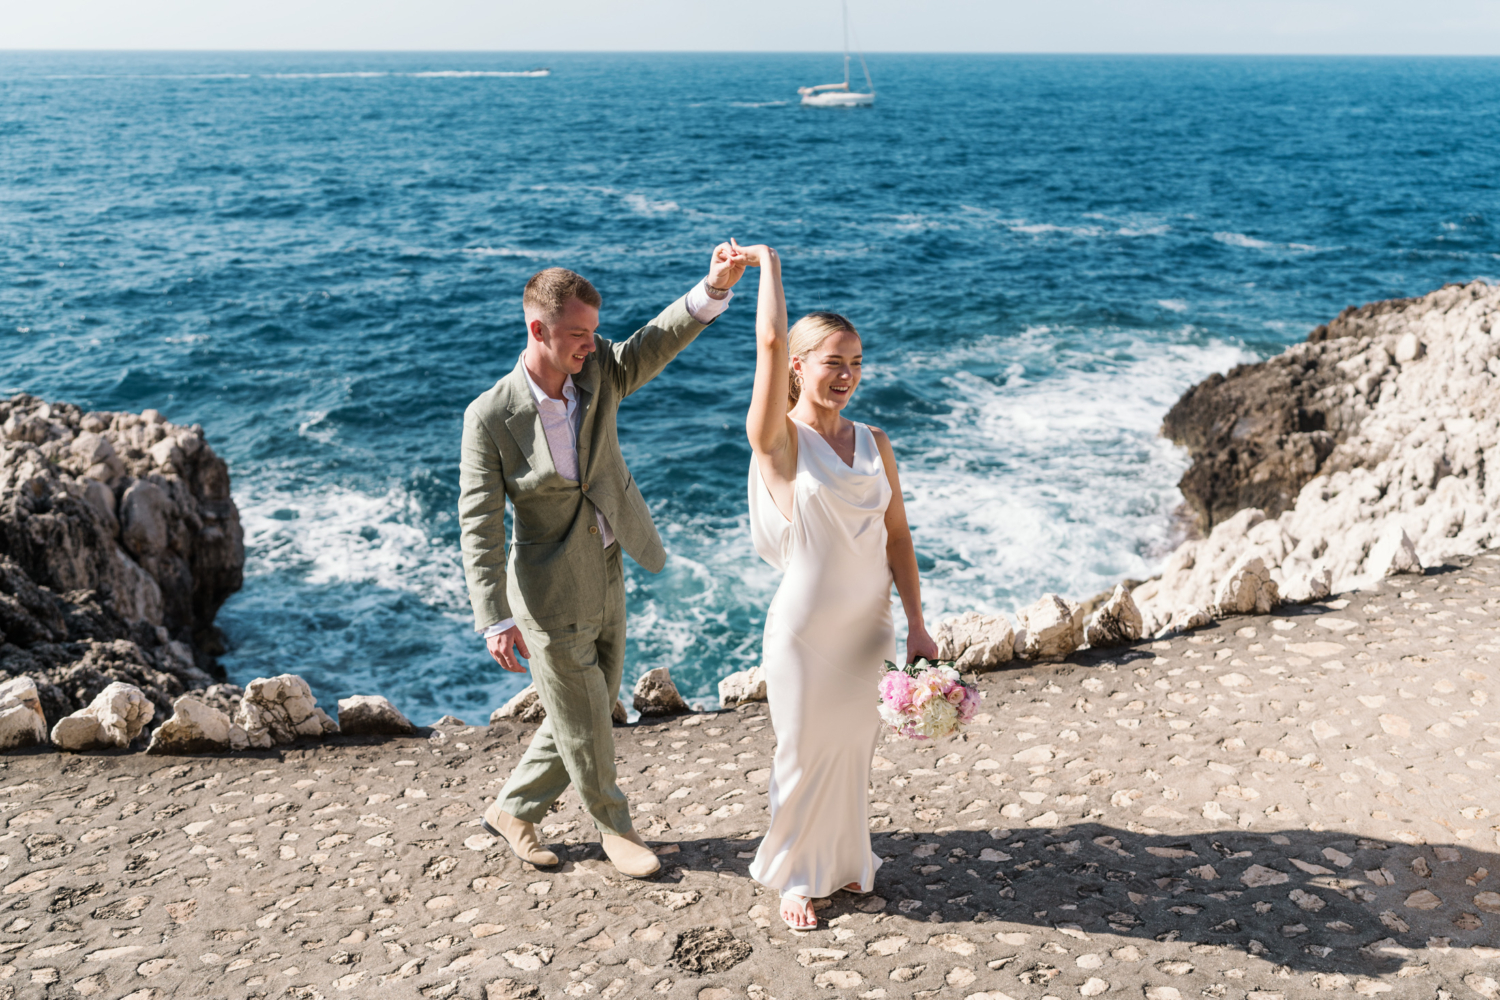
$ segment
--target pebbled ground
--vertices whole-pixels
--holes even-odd
[[[478,811],[503,781],[532,731],[526,726],[470,727],[449,719],[409,740],[338,739],[271,752],[191,758],[15,752],[0,759],[0,997],[340,997],[671,997],[703,1000],[826,997],[1028,1000],[1099,996],[1276,1000],[1338,994],[1463,1000],[1500,997],[1500,715],[1500,555],[1492,554],[1335,601],[1223,622],[1185,637],[982,676],[985,712],[963,737],[933,746],[886,741],[872,772],[874,849],[886,860],[871,898],[840,893],[823,904],[820,930],[794,934],[778,922],[775,897],[748,880],[745,867],[766,820],[765,793],[773,740],[764,704],[617,729],[621,773],[647,840],[665,846],[663,875],[646,882],[616,876],[570,794],[544,826],[567,860],[553,873],[523,865],[478,828]]]

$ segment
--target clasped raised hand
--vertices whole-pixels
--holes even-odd
[[[739,245],[732,237],[727,245],[731,252],[741,263],[741,270],[745,267],[758,267],[769,261],[778,261],[776,250],[766,245],[762,244],[747,246]]]

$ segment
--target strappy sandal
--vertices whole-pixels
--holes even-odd
[[[810,897],[789,893],[785,893],[779,898],[783,901],[796,901],[805,906],[807,914],[811,919],[811,923],[806,925],[796,924],[782,915],[782,919],[789,929],[796,931],[810,931],[816,929],[818,922],[816,913],[812,906],[812,901]]]

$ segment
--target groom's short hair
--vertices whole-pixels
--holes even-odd
[[[556,318],[563,310],[569,301],[575,299],[596,309],[602,305],[602,299],[595,287],[586,279],[573,271],[559,267],[543,269],[531,277],[525,287],[523,298],[523,309],[528,313],[537,313],[550,319]]]

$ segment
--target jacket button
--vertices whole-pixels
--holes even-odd
[[[589,526],[589,534],[599,534],[599,529],[596,524]]]
[[[586,481],[581,484],[581,490],[586,493],[589,489],[589,485]]]

